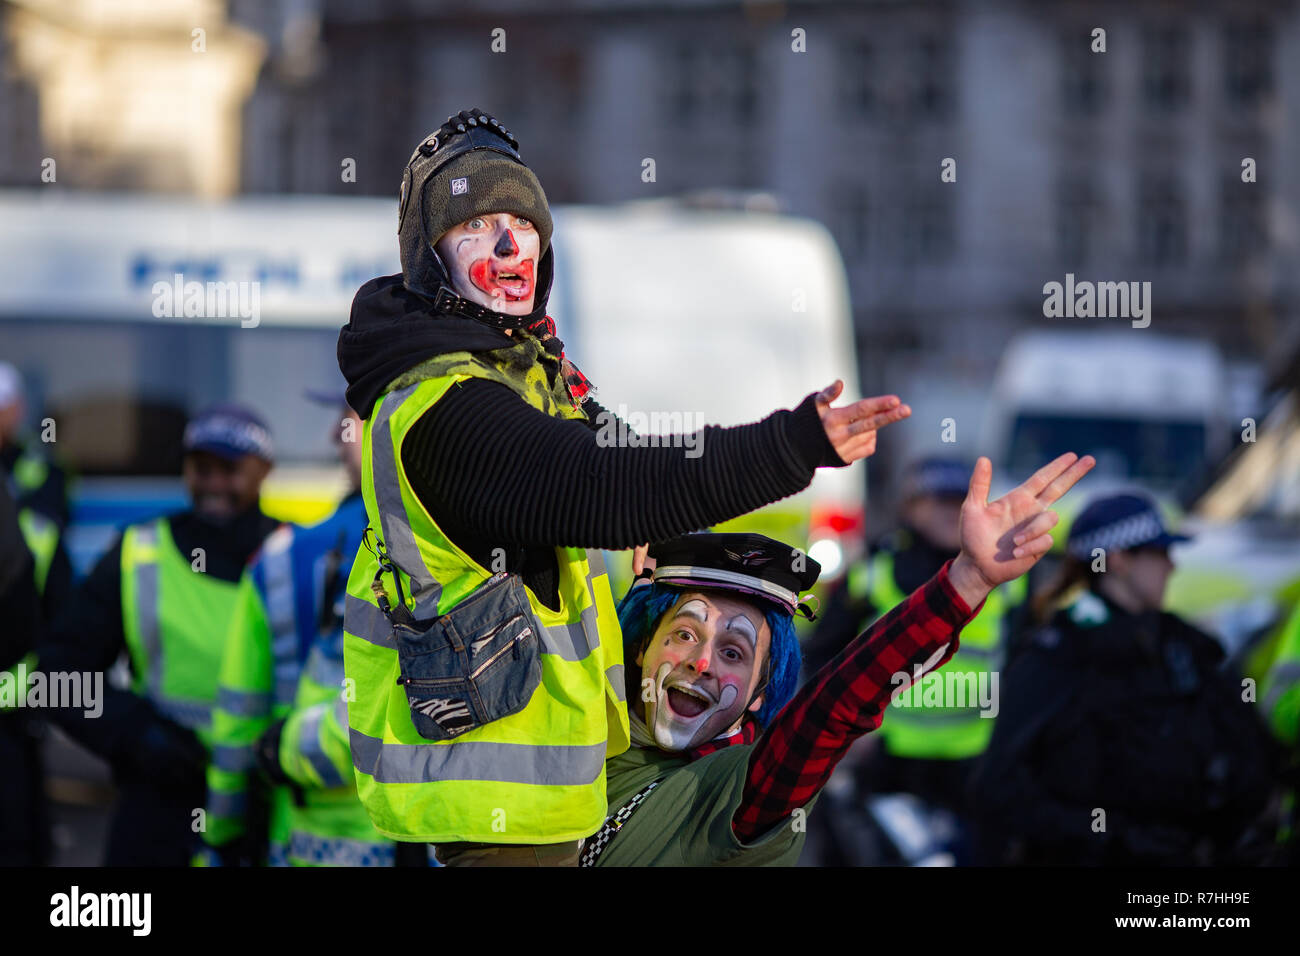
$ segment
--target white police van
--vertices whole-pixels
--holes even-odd
[[[328,438],[335,414],[304,399],[305,388],[343,388],[335,357],[336,338],[358,286],[374,276],[399,272],[395,203],[389,199],[306,197],[244,198],[219,204],[153,196],[0,190],[0,351],[28,380],[30,420],[56,419],[56,452],[80,473],[70,545],[76,567],[83,572],[123,524],[185,504],[177,474],[184,418],[209,402],[234,399],[258,410],[271,426],[279,458],[264,495],[268,512],[299,521],[323,516],[343,489]],[[650,426],[734,424],[755,420],[843,377],[848,399],[858,396],[847,285],[839,253],[825,229],[810,221],[772,214],[684,208],[680,203],[657,201],[606,207],[555,208],[556,275],[550,310],[570,355],[596,385],[600,402]],[[753,528],[801,542],[817,541],[814,554],[834,572],[844,540],[855,544],[861,527],[862,469],[821,470],[810,491],[727,526]]]

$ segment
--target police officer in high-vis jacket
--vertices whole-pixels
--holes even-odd
[[[439,860],[451,864],[576,865],[580,840],[596,831],[606,814],[605,759],[629,746],[621,640],[600,548],[627,549],[731,518],[806,488],[819,466],[841,466],[869,454],[876,428],[910,413],[893,395],[831,409],[841,383],[750,426],[704,429],[691,456],[671,444],[635,442],[589,395],[590,385],[566,358],[545,309],[553,272],[552,223],[545,195],[502,124],[476,110],[453,116],[413,152],[403,179],[398,213],[402,274],[369,281],[359,290],[339,342],[339,364],[349,383],[349,403],[366,419],[362,484],[369,527],[348,581],[345,623],[345,666],[356,693],[347,710],[359,794],[378,829],[398,840],[434,842]],[[729,376],[740,370],[692,364],[690,342],[682,342],[682,363],[653,374]],[[619,301],[610,301],[602,321],[621,322]],[[671,275],[649,277],[671,288]]]
[[[357,796],[348,741],[342,646],[345,583],[367,522],[360,487],[362,422],[338,394],[308,393],[339,412],[331,430],[349,479],[349,492],[332,515],[312,527],[284,524],[271,534],[242,579],[222,662],[213,721],[213,757],[209,768],[204,863],[232,865],[262,862],[265,839],[260,824],[268,817],[269,861],[272,865],[390,866],[410,844],[397,845],[376,831]],[[258,767],[274,786],[267,800],[256,776]],[[413,855],[418,864],[427,864],[427,849],[421,844]]]
[[[39,648],[39,663],[45,671],[106,672],[124,649],[134,678],[129,693],[104,685],[102,713],[92,718],[80,709],[50,712],[73,738],[111,763],[120,792],[106,852],[108,865],[187,865],[197,847],[205,795],[205,771],[220,661],[244,566],[276,524],[259,509],[259,491],[273,460],[270,433],[262,420],[248,409],[228,404],[207,408],[188,423],[183,438],[183,478],[193,506],[187,511],[131,525],[100,560],[61,613],[48,640]]]
[[[958,830],[951,845],[959,863],[967,862],[965,787],[974,762],[987,746],[996,717],[996,680],[1015,608],[1025,600],[1025,579],[1021,576],[990,592],[978,615],[963,628],[960,649],[944,669],[943,687],[962,688],[963,699],[929,696],[926,684],[916,684],[894,699],[878,734],[878,746],[857,769],[861,788],[878,793],[902,792],[914,794],[930,805],[953,813]],[[809,673],[830,660],[873,621],[895,607],[958,552],[960,507],[966,494],[970,466],[958,459],[932,455],[912,462],[904,471],[898,527],[875,543],[868,555],[852,564],[828,597],[823,619],[809,644]]]
[[[9,639],[23,646],[23,654],[11,662],[0,661],[0,683],[27,692],[36,666],[34,648],[42,629],[65,603],[72,586],[72,569],[63,545],[63,532],[69,513],[67,474],[49,452],[52,444],[23,439],[22,427],[26,411],[23,382],[16,367],[0,361],[0,480],[15,511],[16,524],[31,559],[31,574],[39,602],[37,618],[26,621],[4,619]],[[41,758],[44,727],[39,711],[17,707],[17,702],[0,699],[0,849],[0,865],[36,865],[47,861],[49,854],[49,824]]]

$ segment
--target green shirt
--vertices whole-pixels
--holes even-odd
[[[812,803],[780,822],[753,844],[742,844],[732,830],[731,821],[741,800],[753,744],[736,744],[691,761],[684,756],[635,745],[606,762],[608,797],[611,815],[624,806],[637,792],[657,778],[660,782],[618,832],[597,860],[597,866],[794,866],[804,843],[807,814]]]

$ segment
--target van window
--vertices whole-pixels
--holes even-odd
[[[1031,413],[1017,416],[1013,425],[1007,469],[1011,474],[1030,474],[1044,462],[1069,451],[1093,455],[1098,460],[1097,473],[1109,478],[1133,480],[1161,488],[1173,488],[1196,477],[1205,462],[1205,428],[1202,423],[1114,417],[1084,417]]]
[[[182,433],[188,416],[211,402],[237,400],[258,412],[271,428],[277,463],[332,463],[337,459],[330,440],[330,427],[337,427],[335,411],[309,403],[303,389],[343,389],[336,356],[337,328],[268,326],[245,328],[190,322],[40,319],[33,321],[0,321],[5,360],[15,363],[26,379],[29,426],[50,415],[57,423],[57,453],[81,476],[179,475]]]

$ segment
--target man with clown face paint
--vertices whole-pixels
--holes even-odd
[[[762,706],[762,667],[755,662],[769,660],[772,631],[759,607],[720,592],[687,591],[668,612],[636,662],[649,682],[643,685],[650,699],[644,703],[642,722],[659,748],[668,751],[683,751],[730,732],[748,708]]]
[[[961,551],[930,580],[853,641],[796,693],[800,649],[793,628],[794,613],[812,614],[798,596],[815,582],[821,568],[799,551],[758,534],[687,534],[649,549],[654,565],[623,599],[619,609],[630,673],[627,681],[632,747],[607,761],[610,813],[601,829],[583,843],[582,865],[794,865],[802,848],[806,816],[838,762],[858,737],[879,727],[891,696],[953,657],[960,632],[994,588],[1026,573],[1051,546],[1050,531],[1058,517],[1048,508],[1092,468],[1095,460],[1066,454],[1042,468],[1022,485],[990,503],[991,462],[980,458],[962,506]]]
[[[344,652],[346,674],[356,687],[348,708],[349,744],[361,800],[378,830],[398,841],[433,843],[439,860],[450,865],[570,865],[607,815],[605,760],[630,746],[621,634],[600,551],[627,549],[734,518],[806,489],[818,468],[847,466],[874,453],[877,430],[911,414],[895,395],[834,407],[841,381],[748,425],[708,427],[675,446],[610,445],[589,383],[567,358],[546,309],[554,270],[553,225],[546,196],[507,128],[485,112],[459,112],[417,145],[404,171],[397,209],[401,274],[372,279],[359,289],[337,347],[349,403],[363,417],[363,487],[369,530],[348,578]],[[726,609],[727,672],[690,679],[685,646],[674,647],[659,732],[671,743],[715,735],[760,697],[738,671],[764,653],[765,623],[706,598],[682,619],[708,622]],[[680,448],[702,449],[691,459]]]

